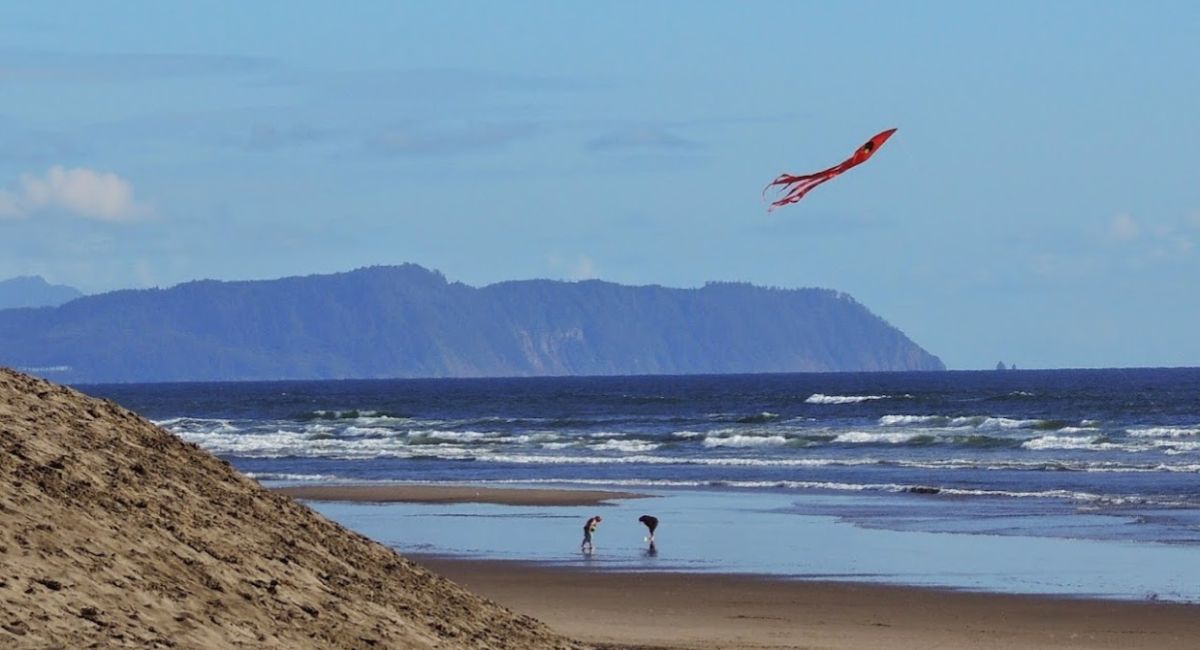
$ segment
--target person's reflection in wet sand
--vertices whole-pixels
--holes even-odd
[[[658,552],[655,543],[652,541],[644,552],[645,557],[658,557]]]

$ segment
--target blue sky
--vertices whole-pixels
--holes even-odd
[[[985,368],[1000,360],[1026,367],[1200,366],[1200,46],[1200,7],[1191,3],[1058,2],[962,3],[480,2],[408,3],[209,2],[21,3],[5,9],[0,24],[0,278],[33,274],[89,292],[173,284],[198,278],[260,279],[414,261],[471,285],[539,277],[690,287],[721,279],[787,287],[822,286],[848,292],[955,368]],[[780,172],[805,173],[839,163],[872,134],[894,126],[900,130],[870,162],[815,190],[799,203],[767,215],[759,190]]]

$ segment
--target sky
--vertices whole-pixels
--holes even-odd
[[[33,274],[89,293],[176,284],[197,279],[266,279],[412,261],[474,286],[515,279],[548,278],[696,288],[709,281],[742,281],[778,287],[827,287],[850,294],[955,369],[991,368],[1000,360],[1022,368],[1200,366],[1200,23],[1200,5],[1187,2],[635,2],[85,2],[17,3],[0,10],[0,279]],[[781,172],[807,173],[841,162],[873,134],[893,126],[899,130],[869,162],[816,189],[799,203],[768,214],[760,190]]]

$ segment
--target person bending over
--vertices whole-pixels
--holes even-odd
[[[648,515],[644,515],[639,517],[638,521],[644,524],[649,529],[649,536],[647,540],[652,547],[655,543],[655,531],[658,525],[659,521],[656,517]]]
[[[593,535],[602,519],[602,517],[597,515],[588,519],[584,526],[583,531],[584,535],[581,545],[581,551],[590,552],[594,549],[593,540]]]

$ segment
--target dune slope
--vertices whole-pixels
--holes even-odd
[[[0,647],[361,648],[582,648],[550,632],[543,624],[489,602],[420,567],[383,546],[327,520],[289,498],[269,492],[222,461],[111,402],[90,398],[76,391],[0,367]]]

